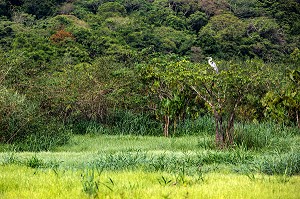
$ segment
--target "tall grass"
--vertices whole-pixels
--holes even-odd
[[[135,114],[131,112],[127,111],[115,111],[111,118],[109,122],[112,126],[112,130],[115,134],[128,135],[128,134],[133,135],[160,135],[162,130],[161,124],[160,124],[148,115],[146,114]]]
[[[203,115],[205,116],[201,116],[195,119],[186,119],[185,121],[179,122],[179,123],[174,130],[174,126],[171,130],[171,135],[173,130],[173,136],[195,135],[201,135],[205,134],[208,135],[213,135],[215,131],[214,118],[209,115]]]
[[[74,127],[73,131],[78,134],[84,134],[88,133],[93,134],[120,135],[138,135],[145,136],[143,135],[154,136],[163,136],[163,130],[162,123],[156,120],[148,114],[140,113],[134,113],[129,111],[117,110],[108,117],[106,122],[101,123],[94,121],[83,121],[79,122],[72,127]],[[187,119],[176,124],[171,123],[169,131],[171,136],[197,135],[202,134],[212,135],[214,132],[214,122],[212,117],[208,115],[203,116],[195,119]]]
[[[36,130],[36,131],[27,136],[20,140],[18,140],[14,142],[13,147],[15,151],[47,151],[51,150],[56,147],[68,143],[72,135],[72,131],[68,128],[58,122],[54,121],[48,121],[50,122],[46,125],[41,124]]]
[[[286,152],[293,148],[300,148],[293,139],[299,135],[299,129],[296,127],[289,127],[272,122],[252,123],[237,123],[235,125],[234,140],[236,146],[250,150],[274,150]],[[163,136],[162,124],[145,114],[138,114],[126,111],[116,111],[110,118],[108,122],[104,124],[94,122],[90,122],[85,128],[84,133],[93,134],[116,135],[138,135],[143,136],[147,135],[156,136]],[[170,124],[170,136],[172,137],[189,136],[187,135],[202,136],[198,140],[198,147],[208,149],[215,149],[215,144],[214,140],[215,128],[214,120],[210,115],[206,115],[193,119],[187,119],[174,125]]]
[[[148,135],[157,136],[161,134],[162,129],[161,124],[152,118],[147,114],[141,113],[139,114],[128,111],[116,110],[107,117],[105,122],[89,121],[84,121],[78,122],[73,125],[73,131],[77,134],[88,134],[86,133],[95,134],[118,135]]]
[[[15,154],[8,154],[1,160],[0,158],[0,164],[5,165],[15,164],[18,165],[22,165],[33,168],[47,168],[54,169],[52,168],[83,169],[94,168],[100,171],[105,170],[107,171],[138,170],[153,172],[161,171],[171,173],[177,173],[184,170],[186,174],[191,175],[199,172],[199,170],[207,172],[222,170],[222,168],[216,168],[222,164],[226,165],[227,169],[235,169],[242,173],[242,168],[239,167],[243,164],[247,164],[255,159],[254,155],[245,151],[221,152],[212,151],[194,152],[188,152],[154,151],[145,152],[137,150],[138,151],[123,151],[116,153],[110,153],[102,152],[94,155],[88,154],[81,154],[84,158],[74,160],[70,157],[65,158],[65,154],[61,154],[62,157],[49,158],[36,154],[29,154],[26,157]]]
[[[273,122],[264,122],[262,123],[247,123],[249,124],[237,123],[235,126],[235,143],[240,146],[242,146],[248,149],[270,149],[285,150],[289,150],[291,146],[293,140],[295,136],[299,135],[299,129],[296,127],[289,127],[277,124]]]
[[[292,152],[281,154],[268,155],[261,157],[261,159],[258,163],[259,168],[258,166],[260,172],[271,175],[289,175],[287,176],[295,175],[299,175],[300,173],[300,155],[299,151],[293,152],[292,150]]]

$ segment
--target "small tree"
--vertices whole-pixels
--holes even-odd
[[[254,62],[250,62],[241,64],[238,64],[231,62],[220,64],[221,70],[219,74],[215,74],[214,72],[209,72],[213,69],[208,70],[204,67],[199,66],[200,71],[191,76],[190,87],[196,92],[198,96],[204,100],[212,111],[214,116],[216,128],[216,143],[221,149],[225,146],[233,144],[235,114],[238,107],[246,96],[250,93],[255,92],[256,85],[260,82],[258,80],[259,71]]]
[[[177,121],[183,120],[187,112],[187,108],[193,104],[193,99],[189,95],[191,90],[187,86],[183,80],[184,79],[179,79],[179,70],[183,69],[186,62],[185,60],[181,61],[171,61],[166,57],[154,59],[149,63],[140,68],[141,78],[145,87],[146,94],[149,100],[149,108],[154,110],[156,117],[164,123],[163,131],[165,137],[169,137],[169,128],[172,123],[175,132]]]
[[[248,94],[255,93],[257,85],[259,84],[262,77],[260,74],[262,63],[255,61],[250,61],[241,63],[227,62],[220,63],[220,73],[217,74],[208,64],[196,64],[186,60],[182,60],[165,63],[154,62],[155,64],[149,64],[142,75],[146,81],[145,84],[148,85],[148,93],[159,100],[153,101],[155,105],[155,109],[159,108],[159,113],[162,113],[164,120],[164,132],[167,137],[170,118],[175,121],[176,116],[178,119],[181,110],[186,108],[191,105],[177,96],[183,95],[184,91],[194,92],[200,98],[204,101],[213,114],[215,120],[216,130],[216,144],[221,148],[233,144],[234,134],[234,123],[236,111],[242,100],[246,98]],[[184,95],[184,97],[195,97],[195,95]],[[187,101],[193,101],[192,98]]]
[[[216,144],[221,148],[233,144],[234,134],[234,123],[236,111],[242,100],[246,98],[248,94],[256,92],[256,86],[259,84],[262,77],[260,74],[262,63],[255,61],[249,61],[241,63],[227,62],[223,62],[219,63],[220,72],[216,73],[208,64],[194,64],[185,60],[184,64],[178,65],[176,79],[192,89],[199,97],[205,101],[208,107],[212,112],[215,120],[216,130]]]

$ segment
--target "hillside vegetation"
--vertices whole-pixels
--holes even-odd
[[[0,144],[13,144],[14,150],[50,150],[54,147],[68,143],[73,134],[84,134],[95,130],[105,134],[120,134],[177,136],[202,132],[215,133],[216,147],[223,148],[239,145],[249,148],[256,148],[270,138],[264,135],[276,134],[280,140],[285,135],[293,136],[299,135],[300,120],[300,3],[296,0],[116,0],[0,0]],[[212,57],[219,69],[218,74],[208,65],[206,57]],[[278,132],[289,132],[279,136]]]

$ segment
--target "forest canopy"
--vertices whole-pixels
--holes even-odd
[[[145,114],[162,125],[162,132],[168,135],[169,128],[175,129],[177,123],[209,114],[216,119],[216,131],[222,134],[222,144],[232,144],[231,132],[235,121],[247,122],[273,120],[285,125],[300,127],[300,1],[294,0],[113,0],[0,0],[0,142],[9,143],[27,140],[42,136],[53,139],[54,143],[59,144],[68,139],[68,132],[82,131],[85,127],[83,123],[94,122],[111,126],[117,118],[116,113],[123,111],[128,111],[134,114]],[[217,75],[208,64],[206,57],[212,57],[221,72]]]

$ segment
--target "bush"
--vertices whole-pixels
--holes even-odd
[[[47,119],[41,114],[43,113],[38,114],[39,112],[38,105],[26,99],[25,96],[18,93],[12,90],[2,87],[0,90],[0,142],[5,143],[9,143],[14,144],[16,150],[22,150],[35,151],[48,150],[55,146],[60,145],[66,143],[69,139],[71,131],[69,131],[61,124],[56,120]]]
[[[10,90],[4,87],[3,86],[0,90],[0,142],[6,142],[10,143],[16,140],[21,138],[26,137],[26,132],[34,119],[36,115],[35,111],[36,109],[36,105],[27,101],[24,96],[19,94],[13,90]]]

